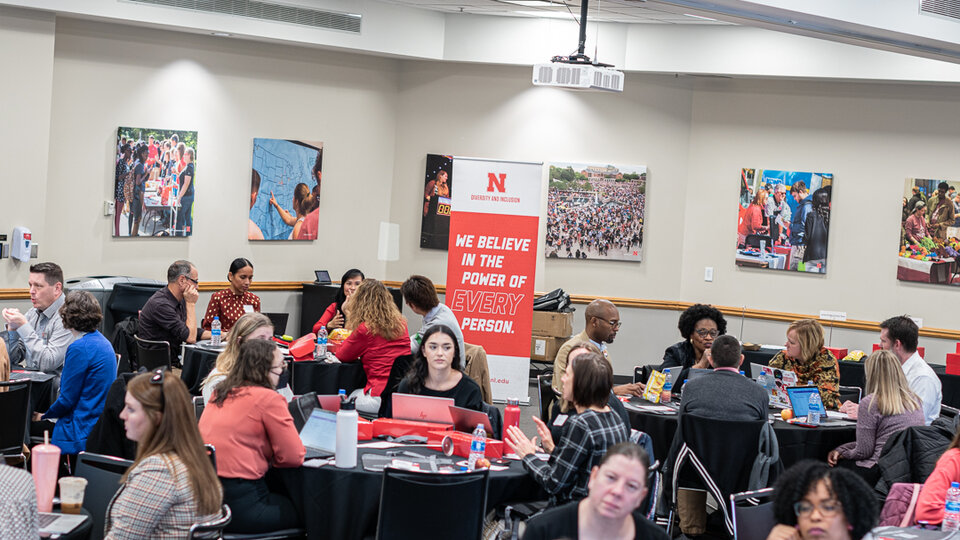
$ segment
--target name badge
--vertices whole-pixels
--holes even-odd
[[[564,425],[569,415],[565,414],[559,414],[555,419],[553,423],[553,425],[558,427]]]
[[[243,305],[244,314],[245,313],[253,313],[254,311],[254,307],[251,305]]]

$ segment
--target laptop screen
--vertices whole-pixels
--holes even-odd
[[[306,447],[334,452],[336,448],[336,413],[315,408],[300,433],[300,437],[303,444]]]
[[[795,417],[800,418],[808,416],[808,407],[811,394],[815,393],[819,394],[819,389],[815,386],[801,386],[799,387],[788,387],[787,392]],[[825,416],[825,412],[821,396],[820,405],[820,411],[821,417]]]

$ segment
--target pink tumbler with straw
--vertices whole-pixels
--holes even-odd
[[[44,444],[38,445],[32,448],[31,461],[32,473],[35,485],[39,512],[51,512],[53,499],[57,483],[57,476],[61,451],[59,447],[49,443],[49,433],[44,431]]]

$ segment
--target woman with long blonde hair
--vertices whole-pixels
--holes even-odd
[[[823,403],[828,409],[838,409],[840,405],[839,394],[839,363],[831,352],[824,348],[824,338],[822,326],[815,319],[803,319],[791,323],[786,332],[785,350],[778,352],[769,363],[769,367],[796,372],[800,384],[811,382],[819,388]]]
[[[376,279],[365,279],[354,294],[348,298],[343,308],[347,316],[347,328],[353,332],[336,351],[337,358],[343,362],[361,361],[367,380],[365,388],[356,390],[351,396],[356,398],[357,410],[376,415],[380,407],[380,396],[385,387],[394,361],[397,357],[411,353],[406,321],[384,284]]]
[[[274,328],[270,319],[265,315],[255,312],[244,314],[237,320],[227,338],[227,344],[223,352],[218,355],[214,369],[209,373],[203,383],[202,392],[205,405],[209,402],[217,385],[224,380],[232,369],[239,354],[240,346],[249,339],[258,339],[271,340]]]
[[[220,514],[222,497],[220,484],[199,433],[189,394],[183,382],[170,371],[158,370],[133,377],[128,384],[121,417],[128,438],[137,442],[136,460],[122,478],[123,484],[106,511],[106,540],[145,538],[185,538],[194,523],[214,519]]]
[[[866,395],[858,406],[856,441],[839,446],[828,454],[828,463],[833,466],[838,465],[853,469],[871,485],[876,483],[880,473],[876,463],[887,440],[890,436],[910,426],[924,425],[924,417],[919,397],[910,389],[898,358],[891,351],[879,350],[872,353],[866,360]]]

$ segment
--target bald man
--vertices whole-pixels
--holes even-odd
[[[597,299],[590,303],[585,310],[585,327],[584,331],[568,340],[558,351],[554,363],[554,374],[552,384],[553,389],[562,395],[563,388],[562,377],[567,368],[568,356],[574,344],[578,342],[591,342],[598,348],[606,359],[610,361],[607,345],[613,343],[621,325],[619,311],[613,303],[604,299]],[[643,386],[638,383],[613,386],[614,394],[628,394],[640,396],[643,391]],[[568,405],[561,399],[561,405],[560,410],[566,412]]]

